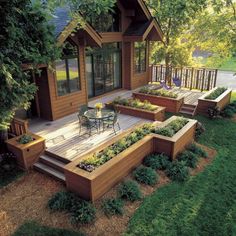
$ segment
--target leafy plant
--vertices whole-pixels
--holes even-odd
[[[153,186],[154,185],[156,184],[158,180],[158,176],[157,174],[152,168],[148,167],[140,166],[134,171],[133,175],[134,177],[138,182]]]
[[[167,168],[170,163],[169,157],[164,154],[152,154],[148,156],[144,159],[144,162],[143,162],[145,166],[149,167],[155,170],[163,170]]]
[[[188,150],[186,150],[177,156],[178,160],[179,161],[183,161],[186,165],[187,166],[191,168],[195,168],[197,165],[198,160],[198,156],[194,153]]]
[[[74,203],[71,209],[71,222],[74,224],[80,223],[85,224],[89,223],[95,220],[96,214],[96,210],[94,206],[90,203],[86,201],[82,200],[74,202]]]
[[[195,138],[198,139],[205,131],[206,130],[204,125],[200,122],[197,122],[197,124],[195,132]]]
[[[118,191],[118,196],[123,199],[133,202],[142,198],[142,196],[139,185],[134,181],[130,180],[124,182],[119,186]]]
[[[176,119],[172,121],[164,127],[158,128],[155,129],[154,133],[169,137],[171,137],[181,129],[188,123],[188,120],[184,118],[176,118]]]
[[[177,94],[171,91],[169,91],[162,89],[153,89],[149,88],[146,86],[142,87],[139,91],[139,93],[148,94],[158,96],[173,98],[177,98],[178,96]]]
[[[168,167],[165,172],[166,172],[167,176],[172,180],[182,182],[188,179],[189,177],[189,168],[187,167],[185,162],[181,161],[173,161]]]
[[[210,100],[215,100],[217,98],[227,90],[227,88],[222,87],[218,87],[217,89],[212,92],[207,96],[204,98]]]
[[[33,141],[34,139],[31,135],[27,134],[23,134],[18,140],[19,143],[22,144],[26,144]]]
[[[121,199],[116,199],[110,198],[112,199],[108,199],[104,200],[102,204],[102,208],[104,212],[107,216],[114,215],[123,215],[123,211],[124,203]]]
[[[232,118],[236,112],[235,106],[234,108],[232,105],[230,105],[226,106],[221,112],[221,115],[224,117],[228,118]]]
[[[200,157],[202,157],[207,158],[208,156],[207,152],[204,150],[199,146],[194,143],[190,144],[187,148],[187,150],[188,150],[194,153]]]

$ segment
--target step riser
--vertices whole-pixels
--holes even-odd
[[[63,173],[64,172],[64,168],[61,166],[55,164],[49,161],[42,158],[40,158],[39,161],[40,162],[57,170]]]
[[[181,111],[187,111],[192,112],[196,109],[187,108],[183,107],[182,106]]]
[[[46,150],[45,153],[45,155],[49,156],[53,158],[66,164],[70,163],[70,161],[63,158],[54,154],[55,153],[52,153]]]
[[[59,178],[58,176],[54,175],[46,170],[41,168],[37,166],[34,166],[34,169],[38,171],[51,177],[63,183],[65,183],[65,179]]]

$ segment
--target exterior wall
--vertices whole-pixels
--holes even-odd
[[[52,107],[52,120],[58,119],[67,115],[74,113],[78,111],[78,107],[84,104],[87,104],[87,92],[85,74],[85,47],[80,45],[79,50],[79,61],[80,69],[79,67],[80,76],[81,90],[76,92],[72,93],[62,96],[58,96],[57,94],[56,75],[54,71],[48,70],[48,79],[50,92],[50,96]]]

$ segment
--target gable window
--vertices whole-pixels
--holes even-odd
[[[116,5],[113,10],[114,11],[109,11],[108,13],[100,15],[101,16],[95,16],[89,19],[89,21],[94,28],[99,32],[120,32],[121,30],[121,23],[120,25],[121,14],[119,9]]]
[[[67,42],[64,46],[63,51],[62,57],[61,59],[56,61],[55,66],[56,64],[56,72],[57,86],[57,90],[58,96],[62,96],[71,93],[75,92],[80,90],[80,83],[79,66],[78,53],[77,46],[71,44]]]
[[[147,46],[147,42],[145,41],[143,42],[135,42],[134,45],[134,72],[137,73],[142,73],[146,71],[146,58]]]

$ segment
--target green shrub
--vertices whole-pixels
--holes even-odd
[[[185,162],[186,166],[190,167],[191,168],[196,168],[198,160],[198,156],[194,153],[190,151],[187,150],[178,155],[178,161],[182,161]]]
[[[157,174],[152,168],[148,167],[140,166],[134,171],[133,175],[134,177],[138,182],[153,186],[154,185],[156,184],[158,180],[158,176]]]
[[[104,200],[102,204],[102,208],[104,212],[107,216],[114,215],[123,215],[123,211],[124,203],[121,199],[107,199],[105,200]]]
[[[56,193],[48,202],[48,205],[49,209],[56,211],[70,211],[72,207],[73,203],[75,200],[75,195],[72,193],[64,191]]]
[[[187,150],[188,150],[194,153],[200,157],[202,157],[207,158],[208,156],[207,152],[204,150],[199,146],[194,143],[190,144],[187,148]]]
[[[167,168],[170,163],[169,157],[163,154],[152,154],[148,156],[144,159],[144,162],[143,162],[145,166],[149,167],[155,170],[163,170]]]
[[[174,130],[173,130],[169,127],[162,127],[164,128],[160,128],[156,129],[155,133],[161,135],[168,137],[172,137],[175,133]]]
[[[149,94],[157,96],[167,97],[172,98],[176,98],[178,97],[177,93],[171,92],[173,91],[168,91],[164,89],[153,89],[149,88],[146,86],[142,87],[139,91],[140,93]]]
[[[188,179],[189,175],[189,169],[186,165],[185,162],[181,161],[173,161],[168,167],[165,172],[166,172],[167,176],[172,180],[182,182]]]
[[[139,200],[143,197],[142,196],[139,185],[134,181],[130,180],[123,182],[119,187],[118,192],[118,196],[123,199],[128,200],[133,202],[134,201]]]
[[[23,134],[17,141],[21,144],[26,144],[34,140],[32,136],[27,134]]]
[[[227,90],[227,88],[222,87],[218,87],[217,89],[212,92],[207,96],[204,98],[210,100],[215,100],[217,98]]]
[[[234,115],[236,111],[234,107],[232,106],[227,106],[221,111],[221,115],[224,117],[228,118],[232,118]]]
[[[204,125],[200,122],[197,122],[197,124],[195,134],[195,138],[198,139],[199,139],[199,138],[205,131],[206,130]]]
[[[71,222],[74,224],[80,223],[85,224],[90,223],[95,220],[96,214],[96,210],[94,206],[90,203],[86,201],[80,199],[80,201],[75,201],[71,209]]]

